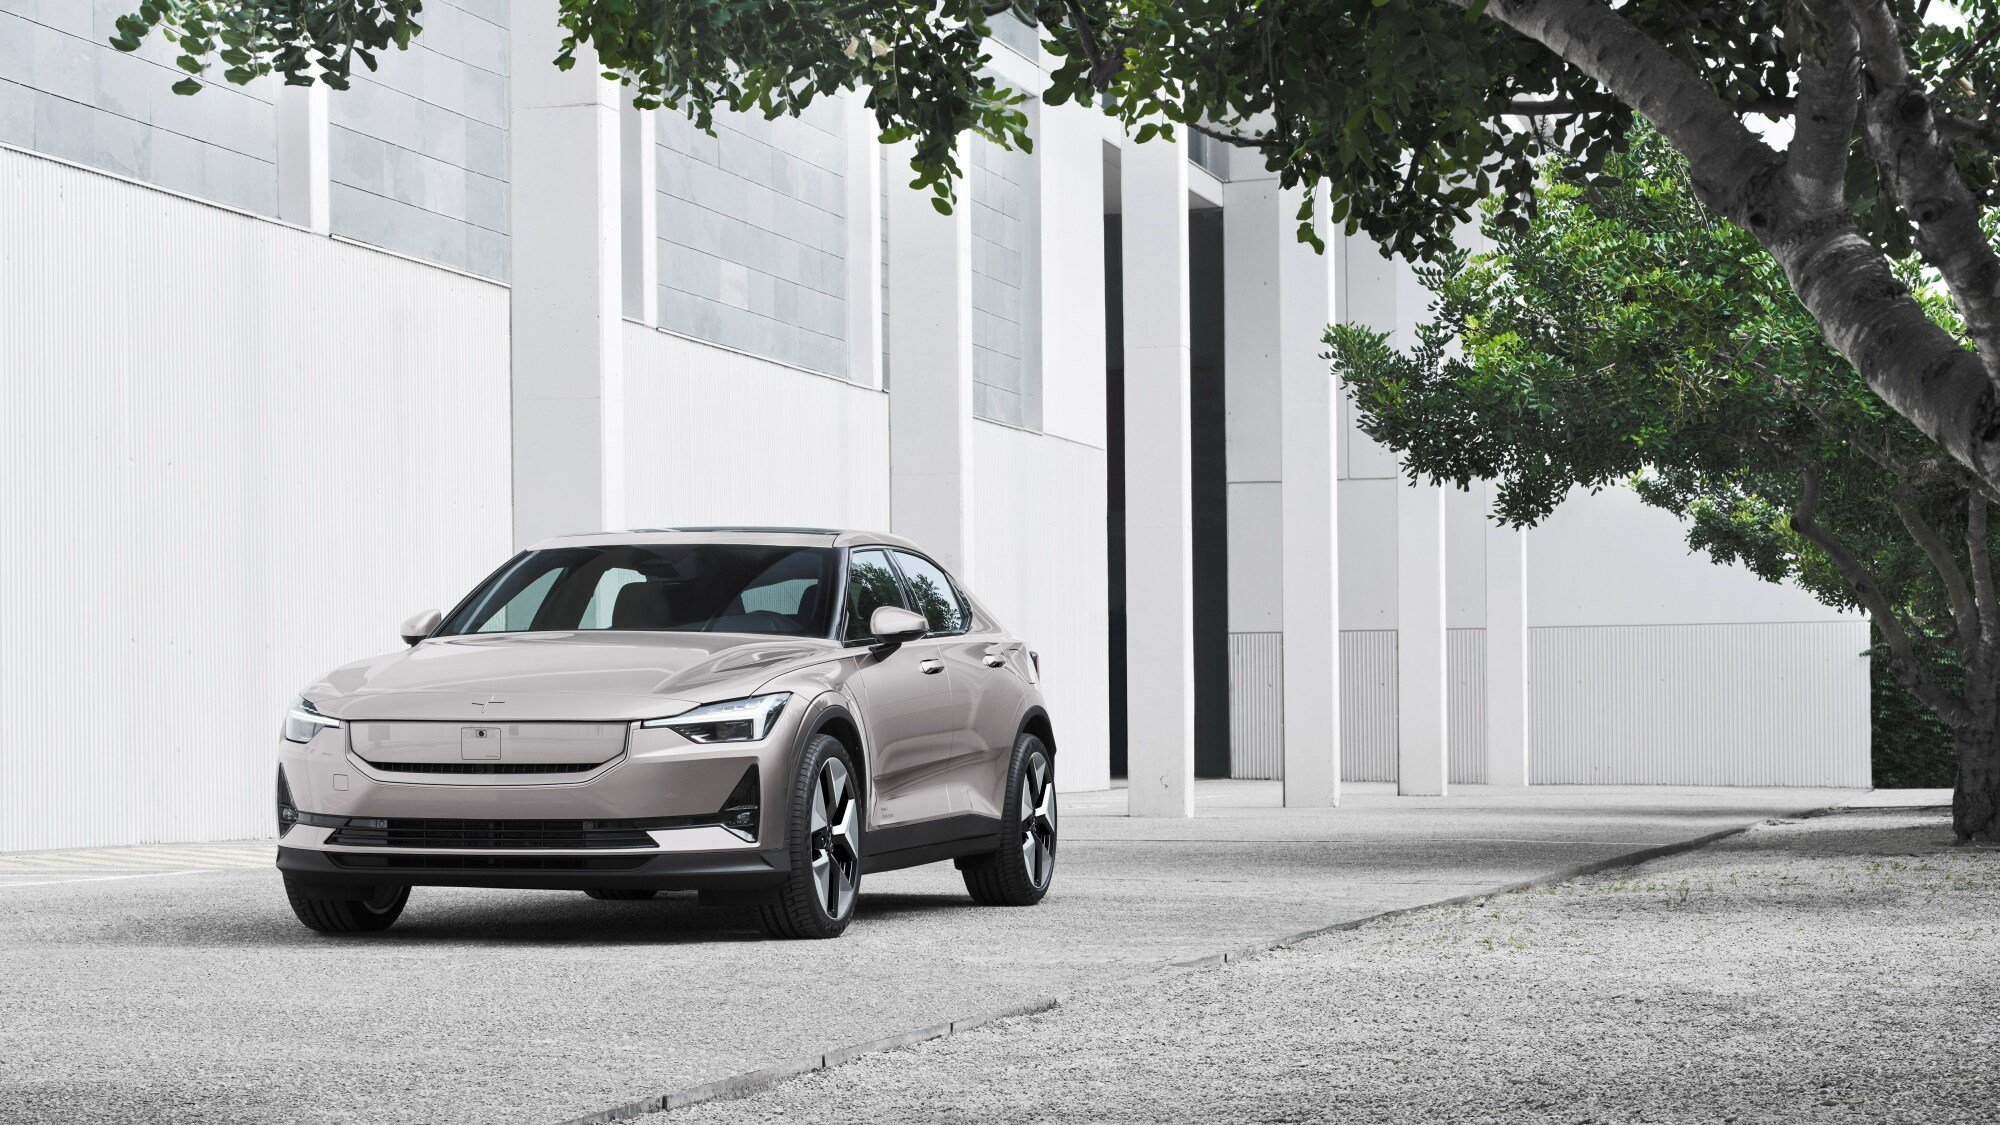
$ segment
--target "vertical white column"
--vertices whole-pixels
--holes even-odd
[[[1399,491],[1397,507],[1397,546],[1398,794],[1444,796],[1448,774],[1444,495],[1441,486],[1405,480]]]
[[[955,574],[971,582],[972,524],[970,445],[972,413],[971,272],[970,184],[960,182],[958,203],[949,216],[935,211],[929,190],[910,190],[902,171],[909,168],[914,145],[902,141],[889,154],[890,175],[903,178],[889,193],[890,356],[895,376],[890,401],[891,518],[894,532],[916,541]]]
[[[512,73],[512,369],[515,539],[521,546],[554,534],[624,527],[625,489],[623,391],[619,87],[603,79],[593,51],[581,47],[573,70],[525,62],[555,57],[562,36],[555,0],[519,0],[512,11],[512,57],[525,61]]]
[[[1121,156],[1127,598],[1129,808],[1133,816],[1191,817],[1193,809],[1193,617],[1190,410],[1189,271],[1187,132],[1179,129],[1176,140],[1124,145]]]
[[[1328,236],[1324,190],[1316,208],[1318,233],[1329,242],[1324,254],[1298,241],[1293,221],[1304,196],[1296,190],[1281,193],[1278,228],[1279,300],[1283,556],[1284,804],[1289,807],[1330,807],[1340,799],[1340,698],[1337,483],[1340,424],[1337,385],[1322,354],[1322,337],[1334,312],[1334,267],[1345,240]]]
[[[1228,622],[1231,644],[1250,654],[1276,649],[1276,661],[1232,659],[1230,690],[1232,773],[1249,766],[1258,776],[1273,768],[1284,773],[1285,562],[1283,504],[1281,310],[1280,243],[1289,228],[1275,174],[1233,179],[1224,184],[1224,372],[1226,405]]]
[[[659,277],[656,110],[636,108],[632,103],[630,90],[618,93],[622,156],[621,166],[622,260],[623,315],[655,328],[659,323]]]
[[[882,386],[883,335],[881,311],[882,289],[882,162],[875,115],[866,107],[866,91],[858,90],[843,96],[843,115],[847,140],[844,182],[847,238],[845,303],[850,379],[869,387]]]
[[[330,231],[330,189],[328,155],[328,90],[322,83],[309,86],[279,85],[276,100],[276,133],[279,218],[323,235]]]
[[[1489,525],[1485,539],[1487,778],[1492,785],[1525,787],[1531,780],[1531,732],[1529,722],[1529,673],[1526,580],[1526,530]]]

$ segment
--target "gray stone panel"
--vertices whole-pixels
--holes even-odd
[[[719,116],[712,137],[672,110],[660,112],[657,157],[661,324],[671,331],[826,374],[847,378],[846,299],[845,131],[838,100],[817,102],[796,119],[729,114]]]
[[[983,138],[974,138],[971,149],[970,191],[972,239],[973,371],[975,416],[1015,426],[1034,425],[1028,405],[1036,372],[1027,305],[1031,292],[1027,268],[1034,169],[1031,154],[1005,148]]]
[[[195,96],[176,95],[170,87],[185,74],[173,65],[174,47],[156,34],[136,53],[119,52],[108,44],[117,17],[131,10],[130,0],[0,0],[0,141],[253,212],[273,215],[276,209],[276,144],[272,81],[262,79],[246,88],[217,81]]]
[[[329,151],[333,230],[337,234],[485,276],[507,279],[510,214],[508,115],[509,44],[505,3],[475,3],[470,0],[431,0],[422,16],[424,30],[407,51],[385,53],[376,72],[358,71],[349,90],[331,92]]]

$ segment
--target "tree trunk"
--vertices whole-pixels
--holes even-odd
[[[2000,733],[1990,728],[1984,730],[1961,728],[1954,734],[1958,763],[1953,802],[1953,828],[1955,836],[1962,842],[1977,839],[2000,842]]]

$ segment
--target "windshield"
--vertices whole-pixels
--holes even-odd
[[[733,544],[635,545],[556,547],[522,554],[481,586],[440,628],[435,635],[586,630],[631,630],[827,636],[838,555],[834,549]]]

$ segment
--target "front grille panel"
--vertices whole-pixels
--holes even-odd
[[[636,869],[651,859],[646,856],[487,856],[327,853],[336,866],[352,869],[399,869],[505,871],[623,871]]]
[[[508,762],[380,762],[366,761],[371,768],[386,772],[426,774],[571,774],[588,772],[599,768],[606,763],[530,763]]]
[[[550,849],[650,848],[657,846],[649,835],[630,820],[471,820],[416,818],[356,818],[330,835],[327,844],[344,846],[483,850]]]

